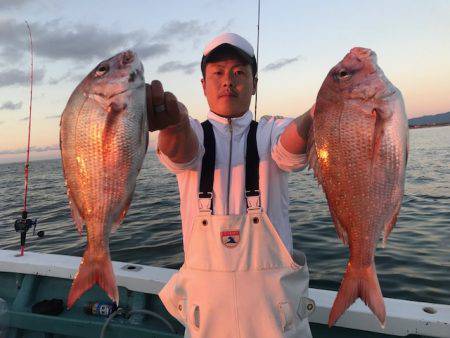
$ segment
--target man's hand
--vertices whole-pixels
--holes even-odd
[[[160,81],[155,80],[150,84],[146,84],[146,92],[147,114],[149,129],[151,131],[161,130],[171,126],[175,126],[188,121],[187,109],[178,101],[174,94],[168,92],[164,92],[163,87]]]
[[[178,102],[176,97],[171,92],[164,92],[162,85],[160,81],[154,80],[150,85],[146,83],[146,91],[147,113],[149,127],[149,131],[161,130],[158,136],[158,149],[171,159],[170,160],[176,163],[186,163],[191,161],[197,153],[198,149],[198,144],[197,137],[190,125],[188,113],[186,108],[182,103]]]

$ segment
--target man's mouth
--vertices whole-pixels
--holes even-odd
[[[223,93],[218,96],[220,97],[237,97],[237,94],[235,93],[229,92],[225,92],[227,93]]]

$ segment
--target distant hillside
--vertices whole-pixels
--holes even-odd
[[[446,112],[448,113],[444,113],[433,115],[424,116],[416,118],[412,118],[408,120],[409,126],[411,128],[412,128],[441,125],[450,125],[450,112]]]

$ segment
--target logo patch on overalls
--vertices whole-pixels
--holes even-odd
[[[222,242],[225,246],[230,247],[234,247],[239,243],[240,239],[240,231],[238,230],[236,231],[221,231],[221,236]]]

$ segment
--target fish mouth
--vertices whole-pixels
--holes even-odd
[[[368,94],[364,94],[362,95],[358,93],[354,96],[350,96],[351,99],[358,99],[362,100],[366,102],[374,100],[384,100],[388,99],[393,96],[397,93],[397,89],[391,89],[393,90],[378,91]]]
[[[383,92],[381,94],[373,96],[377,99],[379,99],[383,100],[389,98],[397,93],[397,90],[389,90],[391,91]]]

